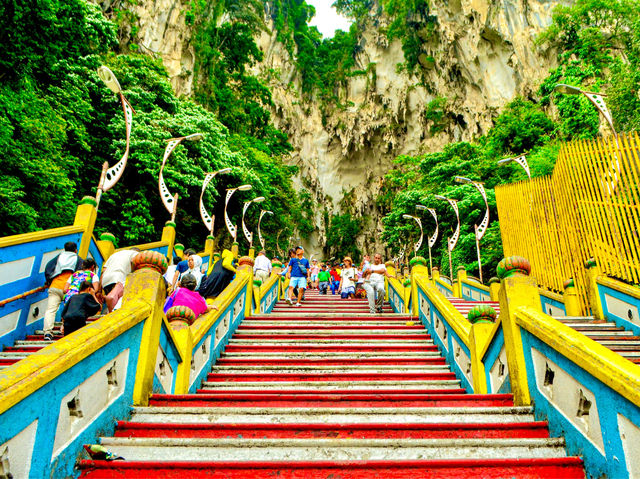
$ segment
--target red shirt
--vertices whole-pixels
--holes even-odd
[[[334,269],[330,271],[331,276],[334,282],[335,281],[340,281],[341,279],[341,275],[337,272],[338,271]]]

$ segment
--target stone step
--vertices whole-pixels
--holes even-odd
[[[205,458],[214,458],[220,461],[312,461],[331,460],[335,461],[432,459],[430,460],[513,458],[533,458],[566,457],[563,438],[473,439],[338,439],[334,438],[304,439],[278,438],[256,439],[210,438],[133,438],[104,437],[99,441],[110,451],[131,461],[164,460],[169,457],[174,461],[201,461]]]
[[[426,388],[460,388],[460,381],[456,379],[434,380],[415,380],[409,381],[387,380],[383,379],[377,380],[366,380],[349,382],[347,381],[334,381],[327,377],[327,380],[321,381],[308,381],[302,380],[280,381],[251,381],[217,382],[204,381],[201,389],[220,390],[247,389],[263,390],[280,389],[292,389],[296,388],[309,390],[336,389],[403,389]]]
[[[385,374],[389,372],[418,372],[422,371],[429,372],[449,372],[449,365],[443,365],[351,365],[347,366],[341,365],[288,365],[284,364],[279,366],[255,365],[257,366],[243,365],[214,365],[212,368],[212,373],[229,373],[244,374],[258,372],[271,374],[282,373],[286,373],[325,372],[329,374],[337,372],[344,373],[358,373]]]
[[[168,424],[196,423],[200,424],[221,423],[256,423],[287,424],[306,423],[319,424],[336,423],[340,424],[385,423],[401,424],[422,423],[464,423],[473,422],[512,423],[534,420],[532,407],[455,407],[395,408],[391,410],[387,408],[309,408],[195,407],[133,407],[133,422],[160,422]]]
[[[367,358],[376,359],[415,359],[441,357],[440,353],[436,351],[400,351],[396,352],[386,351],[367,351],[347,353],[341,352],[308,352],[304,351],[296,352],[252,352],[225,352],[220,356],[224,359],[238,359],[242,358],[259,360],[264,359],[321,359],[323,358],[341,360],[339,359],[363,359]]]

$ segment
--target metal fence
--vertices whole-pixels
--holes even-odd
[[[517,255],[526,257],[531,263],[532,273],[540,285],[555,291],[562,291],[564,280],[574,278],[586,313],[585,276],[585,260],[594,257],[603,273],[630,283],[640,283],[640,140],[636,132],[608,138],[568,143],[562,147],[552,175],[496,188],[496,197],[505,256]]]

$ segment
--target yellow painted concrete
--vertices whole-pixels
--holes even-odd
[[[104,262],[115,252],[115,248],[114,244],[110,241],[106,240],[97,240],[96,243],[102,255]]]
[[[498,317],[492,327],[486,338],[486,342],[482,346],[482,348],[478,351],[478,355],[481,360],[484,364],[484,359],[490,346],[493,339],[500,329],[501,327],[501,322],[500,317]]]
[[[134,298],[141,300],[149,305],[151,310],[143,328],[135,382],[133,394],[133,405],[147,406],[153,387],[153,380],[162,323],[164,315],[163,308],[166,297],[166,287],[164,279],[160,273],[150,268],[144,268],[128,276],[123,297],[123,308]]]
[[[499,299],[500,283],[492,283],[489,285],[489,289],[490,297],[491,301],[499,301]]]
[[[189,390],[190,382],[191,361],[193,356],[194,340],[190,327],[184,321],[176,321],[170,324],[174,344],[180,352],[181,356],[188,358],[187,360],[183,360],[179,365],[176,373],[175,390],[175,394],[187,394]]]
[[[4,237],[0,239],[0,248],[47,239],[82,232],[84,231],[84,227],[80,226],[67,226],[65,227],[55,228],[46,230]]]
[[[567,316],[579,316],[583,314],[581,304],[580,298],[576,287],[574,286],[572,287],[566,287],[564,294],[564,301],[566,313]]]
[[[597,284],[608,287],[614,290],[632,297],[633,298],[640,299],[640,288],[636,286],[629,285],[618,280],[606,276],[598,275],[596,279]]]
[[[82,258],[86,258],[88,254],[93,234],[95,223],[97,216],[97,210],[93,205],[87,204],[81,204],[77,206],[74,222],[74,226],[81,227],[83,228],[83,235],[80,243],[78,246],[78,255]]]
[[[525,329],[565,357],[619,393],[637,406],[640,406],[640,367],[607,348],[547,315],[532,307],[520,306],[515,312],[515,317],[518,325]]]
[[[471,325],[468,321],[453,305],[435,286],[431,285],[429,281],[421,277],[416,280],[418,286],[427,296],[434,306],[444,317],[447,322],[468,348],[470,348],[470,343]]]
[[[144,301],[136,298],[131,300],[120,309],[84,327],[72,336],[62,338],[48,346],[0,372],[0,414],[4,412],[43,386],[139,323],[147,318],[151,312],[151,305]]]
[[[161,242],[168,245],[167,251],[167,255],[170,260],[174,259],[173,258],[173,254],[176,236],[176,230],[173,226],[165,225],[162,232]]]
[[[510,380],[515,405],[524,406],[532,404],[529,390],[520,328],[516,322],[516,311],[522,307],[529,307],[537,311],[541,311],[541,306],[537,284],[533,277],[521,275],[516,275],[501,280],[500,299],[500,315],[504,336]]]
[[[586,288],[588,305],[591,310],[592,316],[597,320],[605,320],[604,308],[601,302],[598,287],[598,282],[600,277],[600,271],[598,265],[590,268],[586,269],[585,273],[586,279]]]
[[[490,287],[474,281],[469,280],[465,278],[465,279],[461,280],[461,284],[473,287],[477,289],[479,289],[488,293],[490,293]]]
[[[494,324],[484,323],[471,324],[470,342],[469,346],[473,380],[473,389],[475,394],[486,394],[487,390],[485,366],[482,360],[485,346],[488,345],[493,337]]]

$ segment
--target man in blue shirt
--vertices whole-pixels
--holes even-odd
[[[293,304],[294,296],[293,292],[296,287],[298,290],[298,294],[296,306],[300,307],[304,292],[307,287],[307,280],[310,275],[310,263],[304,256],[304,250],[302,246],[298,246],[296,249],[296,257],[292,258],[288,264],[289,272],[286,277],[290,278],[289,289],[289,295],[287,298],[287,302],[291,305]]]
[[[177,264],[176,269],[171,286],[171,290],[174,290],[179,282],[180,277],[187,271],[189,270],[188,261],[189,257],[196,254],[195,250],[191,249],[184,250],[183,258],[184,259]]]

